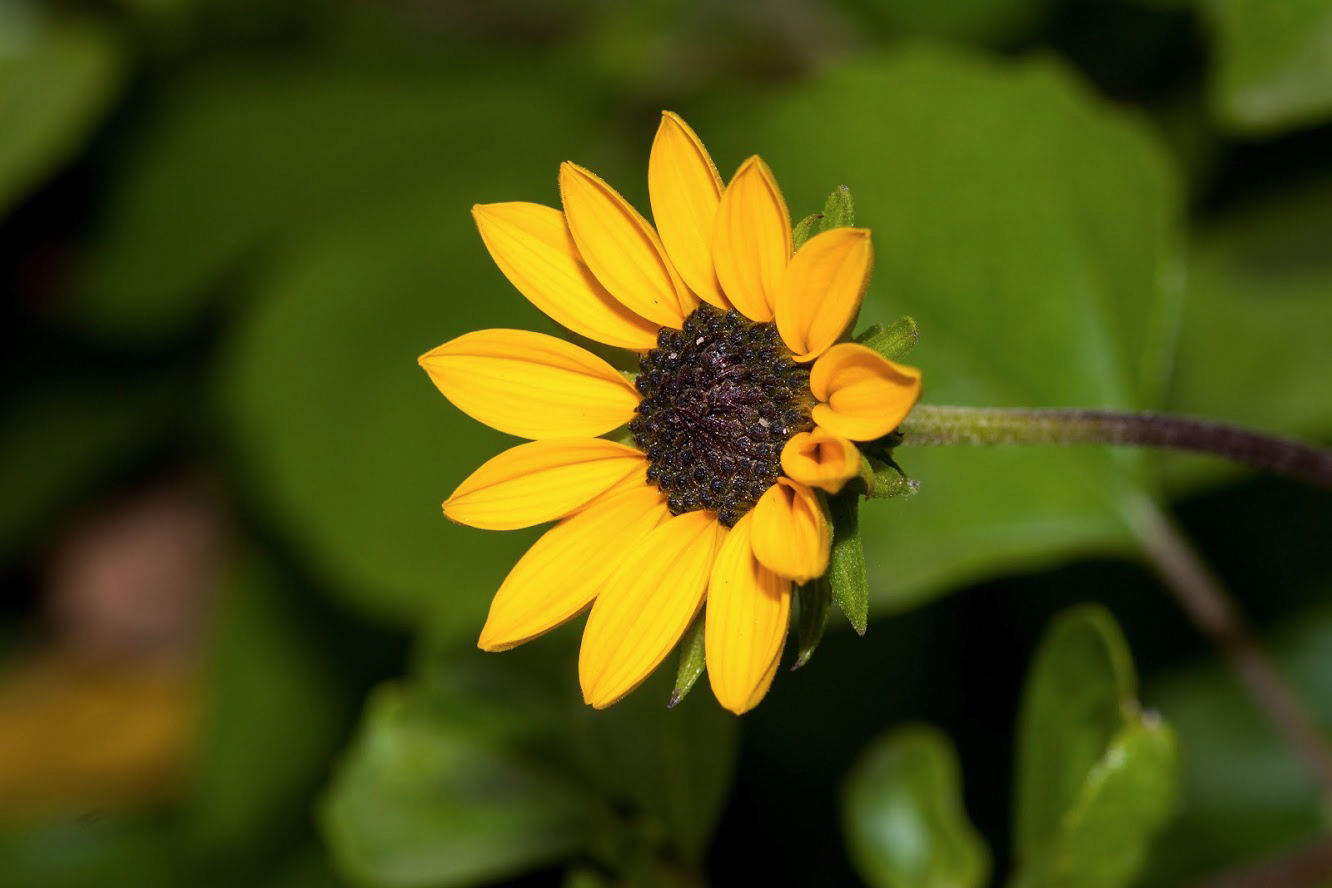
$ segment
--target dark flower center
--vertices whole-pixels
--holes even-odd
[[[657,346],[642,357],[636,384],[643,398],[629,427],[636,445],[649,457],[648,478],[666,494],[672,515],[703,509],[715,510],[722,525],[733,526],[779,478],[781,449],[794,433],[811,430],[809,372],[795,363],[772,323],[753,323],[734,311],[723,311],[704,303],[685,320],[682,331],[661,329]]]

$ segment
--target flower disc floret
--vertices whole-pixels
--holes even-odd
[[[812,429],[809,372],[796,364],[773,323],[752,323],[734,310],[724,312],[704,303],[689,316],[680,331],[662,329],[657,346],[642,356],[636,385],[643,398],[629,427],[637,447],[648,456],[647,477],[667,495],[670,513],[677,515],[701,509],[716,511],[720,524],[731,528],[780,477],[782,448],[794,434]]]

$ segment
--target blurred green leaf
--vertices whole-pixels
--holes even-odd
[[[1145,125],[1098,100],[1068,71],[1050,60],[1003,64],[936,49],[915,48],[831,71],[754,114],[753,126],[720,126],[729,145],[739,140],[769,160],[791,206],[807,206],[827,193],[830,182],[846,182],[857,195],[857,220],[875,233],[874,281],[861,314],[865,323],[886,323],[906,312],[920,324],[921,346],[911,357],[923,368],[925,395],[932,403],[1147,408],[1160,404],[1178,303],[1179,195],[1175,177],[1162,149]],[[905,608],[975,576],[1047,564],[1080,552],[1132,549],[1117,503],[1144,483],[1142,455],[1105,449],[922,449],[903,446],[895,456],[923,491],[910,501],[869,504],[861,517],[874,606],[879,612]],[[843,135],[833,142],[819,136],[831,129]],[[700,122],[704,139],[714,131]]]
[[[847,4],[894,36],[927,38],[976,43],[999,43],[1015,37],[1036,25],[1051,4],[1051,0],[935,0],[926,4],[909,0],[847,0]]]
[[[237,263],[260,254],[277,239],[340,220],[355,220],[413,194],[431,193],[463,216],[473,202],[510,199],[555,200],[551,182],[577,128],[580,104],[552,78],[540,89],[509,74],[478,72],[466,79],[356,72],[285,65],[276,67],[253,64],[208,69],[173,81],[122,149],[124,167],[110,183],[93,250],[74,309],[79,324],[103,337],[133,341],[167,336],[196,320],[207,305],[237,282]],[[534,183],[530,190],[497,190],[498,183]],[[485,256],[478,239],[468,245]]]
[[[140,383],[103,377],[74,377],[56,381],[38,374],[38,380],[9,394],[0,417],[0,524],[0,564],[17,555],[24,546],[36,543],[50,522],[58,518],[62,510],[76,504],[88,487],[104,481],[128,462],[159,445],[171,419],[171,405],[182,389],[176,381],[156,380]]]
[[[861,332],[855,337],[855,341],[869,347],[890,360],[902,360],[914,349],[919,339],[919,328],[915,320],[908,316],[901,316],[888,325],[875,324]]]
[[[1212,98],[1223,121],[1238,129],[1268,131],[1317,122],[1332,114],[1332,0],[1204,0],[1203,9],[1212,31],[1216,59],[1211,75]]]
[[[341,705],[332,673],[307,636],[307,622],[295,611],[273,570],[255,551],[243,549],[233,558],[212,623],[205,672],[205,701],[193,774],[185,800],[184,823],[190,843],[205,853],[235,856],[262,839],[283,816],[304,809],[340,739]]]
[[[40,6],[23,3],[0,4],[0,134],[0,216],[75,154],[118,96],[126,73],[127,59],[113,32],[90,21],[55,16]]]
[[[1137,711],[1135,674],[1124,639],[1110,614],[1098,605],[1087,605],[1061,613],[1040,646],[1029,673],[1019,718],[1016,812],[1014,836],[1015,887],[1086,886],[1090,888],[1119,888],[1130,883],[1142,866],[1150,841],[1176,811],[1179,757],[1175,735],[1158,717]]]
[[[1178,356],[1168,406],[1177,412],[1216,418],[1282,432],[1324,437],[1332,433],[1332,402],[1326,382],[1332,378],[1332,349],[1328,349],[1327,331],[1332,329],[1332,250],[1328,249],[1328,231],[1332,231],[1332,180],[1323,179],[1274,193],[1225,215],[1197,233],[1191,253],[1189,295],[1184,307]],[[1172,456],[1166,463],[1170,479],[1182,486],[1238,471],[1220,461]]]
[[[825,632],[832,603],[832,588],[827,573],[798,587],[795,593],[796,616],[794,622],[797,641],[797,654],[792,670],[803,667],[812,656]]]
[[[0,833],[0,884],[25,888],[107,888],[109,874],[133,874],[133,884],[138,888],[175,888],[180,885],[180,870],[165,832],[155,820],[144,818],[91,816],[74,820],[47,823],[26,828],[8,827]]]
[[[487,707],[485,698],[446,695],[417,688],[385,685],[371,697],[358,738],[336,772],[321,812],[326,838],[344,873],[356,881],[379,886],[459,886],[489,881],[556,860],[588,847],[604,813],[592,793],[522,748],[542,742],[539,721]]]
[[[842,788],[843,827],[852,858],[862,878],[874,888],[970,888],[987,884],[990,867],[989,849],[966,817],[963,807],[958,763],[950,740],[936,729],[919,725],[900,728],[878,738],[861,757]]]
[[[1151,684],[1146,695],[1177,730],[1185,753],[1182,764],[1182,812],[1161,837],[1141,884],[1149,888],[1172,888],[1309,843],[1326,840],[1327,816],[1316,783],[1224,662],[1212,655],[1199,663],[1170,672]],[[1332,736],[1332,629],[1332,610],[1325,606],[1295,614],[1263,646],[1325,735]]]
[[[673,707],[683,700],[706,669],[705,644],[705,635],[706,615],[701,611],[695,618],[678,644],[678,663],[676,679],[668,703],[668,707]]]

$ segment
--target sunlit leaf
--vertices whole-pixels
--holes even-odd
[[[973,888],[987,883],[990,866],[988,847],[968,820],[963,807],[958,763],[950,740],[937,730],[924,726],[908,726],[879,737],[862,756],[843,787],[842,800],[844,828],[851,855],[862,878],[874,888]]]

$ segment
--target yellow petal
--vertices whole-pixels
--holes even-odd
[[[594,599],[617,562],[605,553],[629,549],[668,515],[663,495],[654,487],[641,483],[568,517],[545,533],[518,561],[494,597],[477,646],[488,651],[505,650],[544,633],[577,615]]]
[[[714,220],[723,189],[722,182],[705,147],[684,121],[671,112],[664,112],[649,158],[648,183],[653,214],[661,240],[674,266],[687,285],[702,299],[724,310],[732,307],[722,292],[713,267],[711,241]]]
[[[841,343],[830,348],[813,365],[810,381],[811,391],[820,402],[811,411],[812,419],[827,431],[855,441],[867,441],[879,438],[896,428],[919,399],[921,391],[921,375],[919,369],[887,360],[867,347],[852,343]]]
[[[654,348],[659,326],[643,319],[620,303],[598,282],[580,256],[560,210],[531,203],[513,202],[473,206],[472,213],[486,247],[502,273],[527,299],[557,323],[601,343],[634,350]]]
[[[599,438],[568,438],[534,441],[510,448],[485,463],[463,481],[443,506],[445,515],[455,522],[486,529],[505,530],[530,526],[563,517],[579,509],[633,473],[642,473],[646,484],[646,458],[639,450]]]
[[[502,432],[531,439],[598,436],[630,421],[641,397],[632,385],[608,363],[580,347],[551,336],[528,331],[499,329],[476,331],[459,337],[423,355],[419,361],[439,390],[462,412]]]
[[[670,263],[653,227],[610,186],[590,172],[570,162],[561,165],[560,188],[569,229],[582,257],[601,284],[623,304],[640,316],[660,326],[680,327],[685,316],[697,306],[696,298],[681,281]]]
[[[777,483],[763,495],[753,509],[753,548],[756,558],[767,568],[784,577],[803,583],[822,575],[827,570],[830,544],[830,528],[817,494],[808,487],[787,478],[779,478]]]
[[[873,260],[870,232],[866,229],[838,228],[821,233],[808,240],[795,255],[788,267],[777,295],[775,318],[780,334],[798,362],[811,361],[833,345],[854,319],[868,283]]]
[[[754,322],[773,321],[775,300],[792,251],[792,235],[790,217],[783,197],[769,168],[758,156],[746,160],[722,195],[713,230],[713,257],[717,276],[727,297],[736,309]]]
[[[859,474],[861,463],[861,454],[853,442],[817,427],[813,431],[795,434],[784,447],[781,456],[782,469],[787,476],[808,486],[818,488],[830,493],[838,493],[845,483]]]
[[[702,605],[717,548],[726,532],[710,511],[693,511],[667,520],[652,530],[627,552],[606,554],[619,561],[618,567],[605,583],[592,608],[583,637],[579,666],[580,681],[585,701],[598,709],[609,706],[631,691],[656,668],[676,644]]]
[[[766,692],[775,672],[788,629],[791,595],[791,582],[768,569],[755,558],[751,542],[755,513],[751,511],[734,526],[718,553],[708,592],[705,631],[705,653],[708,676],[715,695],[723,707],[740,715],[756,705]]]

